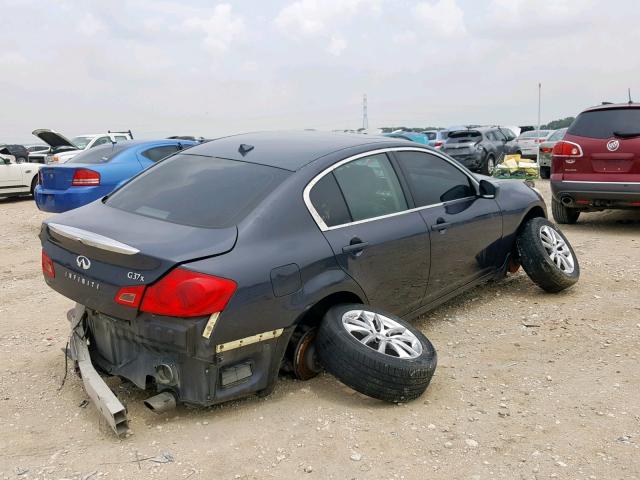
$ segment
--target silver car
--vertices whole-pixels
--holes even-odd
[[[517,140],[517,142],[520,146],[523,158],[537,158],[539,145],[545,141],[552,132],[551,130],[531,130],[520,134]]]

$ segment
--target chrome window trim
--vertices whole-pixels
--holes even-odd
[[[328,167],[318,174],[308,183],[303,192],[303,199],[306,206],[320,230],[324,232],[350,226],[383,219],[427,209],[468,200],[475,197],[466,197],[445,202],[407,209],[389,214],[328,227],[314,207],[310,199],[310,192],[313,188],[323,177],[337,168],[347,163],[366,157],[391,152],[414,151],[430,154],[443,160],[453,166],[464,174],[471,182],[478,193],[479,189],[479,182],[456,162],[449,159],[445,156],[438,152],[423,148],[417,147],[388,147],[369,151],[351,156],[339,161]]]
[[[140,252],[138,249],[104,236],[88,231],[77,228],[55,223],[48,223],[47,226],[52,232],[62,236],[79,242],[85,245],[105,250],[128,255],[134,255]]]

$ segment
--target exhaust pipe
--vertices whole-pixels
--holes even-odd
[[[561,199],[561,203],[565,206],[569,206],[573,204],[573,199],[569,196],[563,196]]]
[[[173,409],[176,407],[176,399],[174,395],[170,392],[164,391],[144,401],[144,405],[148,408],[155,413],[160,414]]]

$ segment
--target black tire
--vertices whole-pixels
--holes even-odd
[[[552,215],[555,221],[559,224],[575,224],[580,216],[580,211],[573,208],[569,208],[565,206],[560,202],[552,198]]]
[[[547,292],[555,293],[563,290],[573,285],[578,281],[580,274],[580,269],[577,257],[568,240],[556,225],[544,218],[540,217],[528,220],[522,227],[518,234],[516,242],[521,264],[524,270],[533,282]],[[562,268],[553,260],[544,245],[541,236],[542,227],[547,227],[560,237],[570,253],[573,264],[572,270],[561,262]],[[556,258],[560,255],[556,253]]]
[[[489,154],[484,159],[480,169],[480,173],[483,175],[491,176],[493,174],[493,170],[495,170],[495,159],[493,155]],[[489,168],[490,162],[491,160],[493,163],[493,168]]]
[[[30,191],[31,196],[35,197],[35,188],[38,183],[38,175],[35,175],[31,182]]]
[[[16,163],[20,164],[21,163],[26,163],[27,161],[28,160],[24,157],[17,157],[16,159]]]
[[[550,167],[546,166],[541,166],[540,169],[540,177],[543,179],[549,179],[550,177]]]
[[[430,341],[418,330],[403,320],[379,309],[359,304],[346,304],[333,307],[326,313],[317,334],[316,351],[322,365],[343,383],[364,395],[390,402],[404,402],[418,398],[428,387],[437,365],[436,351]],[[419,343],[422,350],[420,354],[413,358],[404,358],[379,352],[373,348],[362,343],[345,328],[342,321],[344,313],[361,310],[382,315],[403,327],[412,334]]]

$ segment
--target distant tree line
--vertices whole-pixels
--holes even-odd
[[[541,129],[550,130],[554,130],[562,128],[569,127],[575,119],[574,117],[568,117],[552,121],[545,125],[541,125]]]

